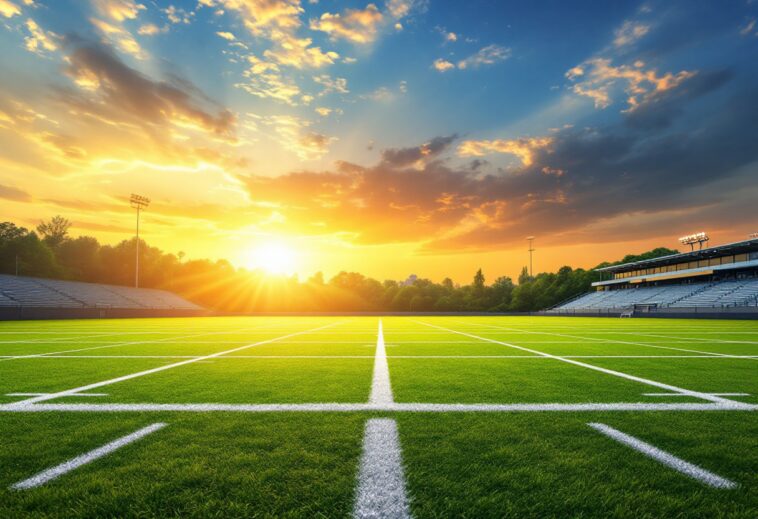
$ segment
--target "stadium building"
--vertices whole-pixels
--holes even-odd
[[[632,315],[640,313],[651,313],[663,316],[685,316],[694,314],[711,317],[758,317],[758,238],[752,237],[748,240],[646,260],[611,266],[598,269],[603,279],[593,283],[594,291],[562,303],[549,311],[550,313],[592,315]]]

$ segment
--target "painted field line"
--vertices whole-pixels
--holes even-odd
[[[645,333],[641,333],[637,335],[651,337],[664,338],[682,340],[692,341],[692,340],[696,341],[715,342],[719,343],[740,344],[758,344],[758,341],[736,340],[717,339],[696,337],[682,337]],[[734,333],[740,333],[739,331]]]
[[[700,467],[675,456],[652,445],[602,423],[588,423],[588,425],[602,434],[623,444],[663,464],[708,486],[725,489],[732,489],[738,486],[735,482],[728,480]]]
[[[367,420],[364,434],[363,445],[353,517],[357,519],[409,519],[411,514],[406,490],[399,437],[395,420],[387,418],[376,418]]]
[[[651,345],[653,344],[609,339],[605,339],[590,337],[585,337],[577,335],[547,332],[523,330],[515,328],[510,328],[499,326],[482,324],[485,326],[506,331],[515,331],[532,334],[536,334],[556,336],[594,341],[598,342],[630,345],[646,347],[650,348],[663,349],[714,356],[730,358],[735,357],[731,355],[712,352],[667,346]]]
[[[111,442],[105,445],[51,468],[41,472],[23,481],[13,484],[10,488],[14,490],[23,490],[38,487],[71,471],[105,456],[127,445],[137,441],[152,433],[164,428],[167,424],[158,422],[148,426]]]
[[[238,333],[247,333],[256,330],[266,330],[266,334],[271,332],[264,327],[263,328],[243,329],[232,331],[207,332],[175,337],[171,337],[163,339],[124,342],[92,347],[83,348],[36,354],[24,355],[19,355],[1,358],[0,361],[5,361],[9,360],[35,358],[66,353],[73,353],[83,351],[89,351],[97,349],[102,349],[125,346],[144,344],[163,343],[172,340],[179,340],[185,338],[189,338],[201,336]]]
[[[394,401],[391,387],[389,370],[384,341],[382,322],[380,319],[378,327],[374,366],[372,384],[369,399],[369,404],[388,404]]]
[[[43,357],[32,357],[40,360],[53,359],[190,359],[202,357],[202,355],[48,355]],[[512,359],[519,360],[523,359],[542,360],[550,358],[538,355],[389,355],[388,358],[399,359]],[[725,358],[706,355],[655,355],[651,356],[643,355],[564,355],[563,358],[572,359],[701,359],[721,360]],[[225,355],[222,359],[375,359],[375,355]],[[754,356],[736,356],[735,359],[754,359],[758,357]]]
[[[198,413],[221,412],[260,413],[293,412],[304,412],[309,413],[332,412],[350,413],[379,412],[477,413],[557,412],[562,413],[589,412],[626,412],[633,411],[672,412],[676,411],[687,412],[731,411],[736,412],[758,412],[758,404],[746,404],[739,406],[716,403],[547,403],[475,404],[425,403],[396,403],[391,404],[343,403],[264,404],[183,403],[101,404],[65,403],[44,403],[19,406],[12,404],[0,404],[0,412],[22,413],[51,412],[168,412],[185,412]]]
[[[279,337],[257,342],[236,348],[204,356],[186,360],[138,372],[108,380],[90,384],[76,388],[46,395],[34,397],[11,404],[17,406],[22,406],[66,396],[70,396],[85,391],[152,374],[175,368],[197,362],[222,356],[226,354],[231,353],[259,345],[271,343],[286,338],[300,335],[311,332],[312,330],[306,330]],[[338,322],[327,325],[314,328],[313,330],[318,330],[331,327],[342,323]]]
[[[725,357],[718,357],[710,355],[562,355],[561,358],[574,359],[673,359],[712,359],[716,360],[725,359]],[[551,357],[540,356],[536,355],[436,355],[390,355],[389,358],[418,358],[429,359],[440,358],[453,359],[457,358],[466,359],[547,359]],[[754,356],[735,356],[728,359],[739,358],[754,359],[758,357]]]
[[[78,335],[74,337],[68,337],[68,336],[53,338],[40,338],[24,340],[4,341],[0,341],[0,344],[30,344],[44,342],[56,342],[58,343],[68,341],[74,341],[79,342],[78,339],[88,339],[112,335],[109,333],[88,333],[83,335]]]
[[[42,396],[52,394],[50,393],[37,393],[19,392],[17,393],[8,393],[4,396]],[[108,396],[108,393],[77,393],[76,396],[87,397],[97,397]]]
[[[1,358],[0,361],[8,360],[23,359],[37,358],[68,353],[72,353],[117,347],[144,344],[163,343],[168,339],[154,339],[156,340],[138,341],[132,341],[116,343],[109,343],[99,346],[88,347],[36,354],[20,355],[10,356]],[[172,339],[180,339],[183,337],[193,337],[207,335],[211,335],[224,332],[214,332],[210,333],[196,334],[177,337],[172,337]]]
[[[688,396],[682,394],[676,393],[643,393],[644,396],[665,397],[673,397]],[[718,396],[750,396],[750,393],[740,393],[738,392],[734,393],[730,393],[709,393],[707,394]]]
[[[49,359],[200,359],[204,355],[102,355],[98,356],[88,355],[62,355],[52,356],[36,357],[42,360]],[[374,355],[225,355],[223,359],[375,359]],[[537,359],[542,357],[533,357]]]
[[[617,371],[585,363],[580,361],[546,353],[497,340],[453,330],[441,327],[420,321],[415,321],[421,324],[432,327],[439,328],[455,333],[493,343],[541,355],[566,363],[589,369],[610,375],[671,391],[713,402],[717,402],[726,405],[742,406],[746,404],[738,402],[700,392],[685,389],[648,379],[643,378]]]

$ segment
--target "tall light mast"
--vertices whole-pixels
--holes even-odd
[[[529,241],[529,249],[528,247],[529,257],[529,276],[533,278],[533,253],[535,250],[533,247],[533,242],[535,238],[534,236],[530,236],[525,239]]]
[[[135,288],[139,288],[139,223],[141,210],[147,208],[150,202],[149,198],[131,193],[130,202],[131,207],[137,210],[136,237],[136,246],[135,269]]]

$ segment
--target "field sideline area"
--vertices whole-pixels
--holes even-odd
[[[758,517],[758,321],[528,317],[406,317],[215,317],[211,318],[2,322],[0,330],[0,516],[393,517]]]

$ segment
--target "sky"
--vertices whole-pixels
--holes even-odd
[[[534,270],[549,271],[564,265],[587,267],[659,246],[680,247],[677,237],[706,230],[713,244],[742,240],[758,228],[758,1],[621,1],[389,0],[372,3],[323,0],[0,0],[0,218],[31,228],[58,213],[72,221],[71,235],[91,235],[108,244],[132,237],[136,217],[127,200],[132,192],[149,197],[152,203],[142,215],[140,235],[152,245],[191,258],[226,258],[239,267],[279,269],[305,278],[315,272],[357,271],[379,279],[403,279],[409,274],[467,282],[480,266],[490,281],[504,274],[515,278],[528,260],[526,236],[534,236]]]

